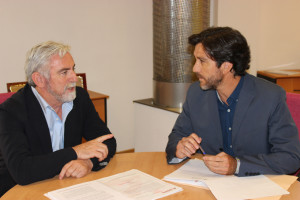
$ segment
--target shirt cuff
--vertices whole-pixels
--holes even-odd
[[[172,160],[168,163],[172,164],[176,164],[181,162],[187,158],[187,157],[181,159],[176,157],[172,158]]]
[[[239,173],[240,163],[240,159],[236,157],[235,160],[236,158],[237,164],[237,165],[235,173],[237,175]]]

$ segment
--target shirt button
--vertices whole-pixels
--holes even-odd
[[[230,109],[228,109],[227,112],[230,112]]]
[[[232,145],[230,145],[230,148],[232,148]]]
[[[230,132],[232,128],[231,127],[227,128],[229,129]]]

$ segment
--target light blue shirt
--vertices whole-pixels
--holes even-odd
[[[40,104],[47,122],[50,134],[53,152],[64,148],[64,132],[65,122],[68,115],[71,110],[72,110],[73,106],[73,101],[69,102],[66,102],[62,104],[62,121],[55,111],[40,95],[34,87],[31,87],[32,90],[37,99]]]

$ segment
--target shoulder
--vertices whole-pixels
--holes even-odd
[[[91,100],[87,91],[84,89],[80,87],[76,87],[76,97],[73,102],[76,105],[82,107],[89,106],[87,105],[91,103]]]
[[[84,89],[81,87],[76,86],[76,99],[80,99],[79,100],[86,98],[89,98],[88,92]]]
[[[28,93],[27,89],[23,88],[14,94],[4,102],[0,105],[2,110],[6,110],[15,109],[17,110],[20,109],[25,106],[25,94]]]
[[[34,105],[34,100],[30,98],[29,99],[28,94],[30,97],[30,92],[33,94],[30,88],[26,87],[28,88],[23,88],[14,94],[4,102],[1,104],[0,105],[0,116],[6,118],[11,117],[15,119],[17,119],[21,121],[25,121],[24,120],[28,114],[27,115],[28,105],[25,103],[28,102]]]
[[[281,96],[285,96],[285,90],[278,85],[267,80],[247,74],[246,76],[245,74],[245,83],[244,83],[246,87],[254,90],[256,94],[257,95],[261,95],[267,97]]]

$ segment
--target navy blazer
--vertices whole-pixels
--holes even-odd
[[[9,172],[14,181],[19,184],[23,185],[50,178],[60,173],[63,166],[72,160],[77,160],[77,155],[72,147],[82,143],[82,136],[87,140],[91,140],[97,137],[110,133],[109,129],[101,119],[96,111],[92,102],[87,92],[83,89],[79,87],[76,88],[76,97],[73,102],[73,108],[68,115],[65,124],[64,149],[53,152],[51,143],[51,139],[47,123],[41,107],[38,101],[34,95],[29,85],[20,90],[4,103],[0,105],[0,174]],[[113,138],[103,142],[107,145],[109,152],[108,157],[100,163],[95,157],[91,159],[94,165],[92,170],[98,170],[106,165],[116,152],[116,140]]]
[[[285,91],[277,85],[259,78],[247,74],[240,92],[233,120],[232,135],[232,142],[234,154],[240,159],[241,163],[238,176],[244,176],[262,174],[289,174],[294,172],[300,168],[300,143],[297,128],[291,116],[286,103],[286,99]],[[212,90],[205,91],[201,89],[198,81],[191,85],[187,94],[186,100],[183,106],[183,111],[179,116],[170,135],[166,149],[167,155],[167,161],[170,162],[175,156],[177,143],[184,137],[188,136],[192,133],[196,133],[202,140],[201,145],[207,154],[215,155],[219,153],[223,147],[223,140],[219,115],[216,91]]]

